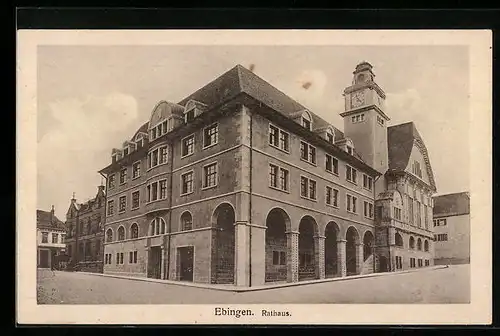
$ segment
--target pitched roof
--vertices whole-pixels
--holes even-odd
[[[37,210],[37,228],[43,228],[50,229],[48,228],[54,229],[65,230],[65,224],[49,211]]]
[[[426,167],[431,186],[436,190],[436,187],[431,165],[427,150],[423,141],[413,122],[409,122],[389,127],[387,131],[388,135],[388,148],[389,170],[396,171],[404,171],[406,168],[415,142],[417,142],[423,153],[424,159],[426,163]]]
[[[461,192],[459,193],[455,193],[443,195],[435,196],[433,197],[434,205],[433,212],[434,216],[447,215],[455,215],[470,214],[470,196],[468,192]]]
[[[299,111],[304,110],[309,111],[312,117],[313,125],[315,129],[330,126],[334,129],[336,139],[344,138],[344,134],[339,130],[301,104],[291,98],[249,70],[238,64],[228,71],[214,80],[177,103],[184,106],[191,99],[201,102],[209,106],[214,106],[235,96],[240,93],[244,93],[263,103],[284,115],[289,116]]]

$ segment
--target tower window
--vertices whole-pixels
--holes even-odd
[[[377,117],[377,121],[380,125],[384,125],[384,119],[382,117],[378,116]]]

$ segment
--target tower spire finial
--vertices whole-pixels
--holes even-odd
[[[75,198],[75,192],[73,192],[72,197],[74,200]]]

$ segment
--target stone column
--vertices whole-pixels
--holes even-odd
[[[299,268],[299,253],[298,244],[299,232],[294,231],[286,232],[287,240],[287,251],[288,249],[287,258],[287,282],[298,282]]]
[[[249,247],[250,249],[249,240],[249,227],[247,222],[237,222],[233,225],[235,226],[235,263],[234,267],[235,283],[238,286],[249,286]]]
[[[325,241],[326,237],[324,236],[314,236],[314,241],[315,247],[314,245],[315,253],[315,262],[317,266],[315,268],[316,274],[316,278],[319,279],[324,279],[325,277]]]
[[[360,243],[356,244],[356,270],[357,274],[362,274],[364,261],[364,245],[363,243]]]
[[[265,226],[254,224],[250,224],[251,239],[249,239],[251,242],[250,258],[251,272],[251,286],[256,286],[265,285],[266,259],[265,255],[266,251],[266,246],[265,237],[267,228]]]
[[[338,240],[337,241],[337,265],[338,275],[341,277],[345,277],[347,273],[346,266],[346,242],[348,242],[344,239],[340,239]]]
[[[160,274],[161,279],[166,279],[166,259],[167,261],[166,255],[167,249],[162,244],[161,249],[161,276]]]

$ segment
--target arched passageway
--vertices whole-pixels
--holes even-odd
[[[338,266],[339,263],[337,251],[337,243],[339,232],[340,231],[338,226],[335,222],[331,222],[327,224],[325,231],[325,277],[328,278],[334,277],[339,275],[339,271]]]
[[[359,237],[359,233],[355,228],[351,226],[347,231],[346,236],[346,267],[347,275],[354,275],[358,274],[357,265],[358,251]]]
[[[235,229],[234,225],[235,221],[235,212],[232,206],[227,203],[223,203],[216,208],[213,214],[212,220],[212,224],[214,228],[212,236],[212,271],[211,282],[217,284],[234,284],[235,252]]]
[[[318,230],[315,220],[309,216],[304,216],[299,223],[299,281],[303,280],[318,279],[319,277],[319,264],[317,240]]]
[[[364,243],[363,250],[363,261],[367,261],[373,254],[373,247],[374,237],[372,232],[368,231],[364,233],[363,241],[363,245]]]
[[[276,208],[270,211],[266,219],[265,250],[265,282],[286,281],[287,279],[287,243],[286,232],[290,222],[290,218],[285,211],[279,208]]]

